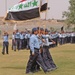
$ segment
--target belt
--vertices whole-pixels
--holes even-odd
[[[16,38],[14,39],[19,40],[21,38]]]
[[[39,50],[39,48],[35,48],[33,49]]]

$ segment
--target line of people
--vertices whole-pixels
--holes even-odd
[[[58,34],[59,38],[59,43],[60,45],[68,43],[75,43],[75,32],[63,32]]]
[[[56,47],[59,43],[61,45],[69,43],[73,44],[72,43],[74,44],[75,42],[75,32],[59,32],[61,33],[57,32],[51,32],[53,33],[49,33],[51,39],[55,41],[57,43],[54,45],[50,45],[50,47]]]
[[[32,34],[30,38],[29,44],[30,48],[30,54],[26,69],[26,74],[33,73],[39,71],[40,71],[40,66],[42,68],[45,73],[52,71],[56,69],[57,69],[57,67],[53,60],[51,55],[49,51],[49,45],[54,44],[55,44],[55,43],[52,39],[50,43],[49,40],[50,38],[48,34],[49,31],[46,29],[45,28],[45,32],[43,28],[33,28],[32,30]]]
[[[45,31],[43,28],[38,28],[40,27],[36,28],[33,28],[32,30],[32,34],[30,31],[22,32],[24,31],[20,32],[19,32],[18,28],[14,33],[13,31],[12,38],[12,50],[16,51],[17,48],[19,52],[20,49],[26,49],[24,48],[29,49],[30,49],[30,55],[27,65],[26,70],[26,74],[33,73],[41,70],[40,67],[42,68],[45,73],[48,72],[52,71],[56,69],[57,69],[57,67],[53,60],[49,50],[51,47],[55,47],[59,44],[58,43],[61,45],[67,43],[75,43],[75,32],[67,33],[63,33],[65,32],[59,33],[55,32],[51,33],[47,30],[49,29],[45,29]],[[5,52],[7,53],[5,54],[9,54],[8,49],[9,44],[8,37],[9,36],[7,32],[4,32],[3,39],[3,46],[2,53],[4,56]],[[6,51],[5,50],[6,47]]]
[[[32,29],[32,33],[31,35],[30,31],[28,36],[28,33],[22,32],[20,33],[17,29],[16,32],[13,32],[12,39],[12,48],[15,52],[16,50],[16,46],[18,50],[23,49],[26,47],[29,48],[30,50],[30,55],[29,60],[27,64],[26,70],[26,74],[28,74],[32,72],[33,73],[39,71],[40,71],[40,66],[42,68],[45,73],[52,71],[58,68],[57,67],[55,64],[49,51],[49,45],[54,44],[56,43],[52,40],[50,41],[52,42],[49,42],[50,36],[47,34],[50,32],[46,29],[45,28],[45,32],[43,28],[41,28],[37,27],[39,28],[34,28]],[[8,54],[8,48],[9,44],[8,37],[9,36],[7,32],[4,32],[3,39],[3,46],[2,53],[4,56],[5,52],[5,47],[6,49],[6,54]],[[27,38],[29,35],[28,41],[27,39]],[[27,43],[25,42],[27,41]],[[28,47],[27,46],[28,44]]]
[[[24,48],[29,49],[29,39],[31,35],[31,32],[27,30],[26,32],[22,31],[23,32],[19,32],[17,29],[16,32],[13,32],[12,39],[12,48],[15,52],[17,48],[18,50],[22,49],[26,49]],[[52,40],[56,42],[56,44],[53,44],[49,46],[51,47],[55,47],[59,44],[62,45],[68,43],[75,43],[75,32],[60,32],[62,33],[56,32],[51,32],[53,33],[48,32],[49,36]],[[49,39],[49,41],[50,41],[50,40]]]
[[[26,49],[24,48],[29,49],[29,39],[31,35],[31,32],[29,31],[24,32],[24,31],[19,32],[18,28],[16,31],[17,32],[13,32],[12,39],[12,50],[16,51],[16,49],[21,50],[22,49]]]
[[[22,49],[29,49],[29,41],[31,34],[31,32],[27,30],[25,32],[23,31],[19,32],[18,28],[14,33],[13,31],[12,38],[12,50],[16,51],[18,48],[18,51]],[[60,32],[62,33],[56,32],[50,32],[48,33],[50,38],[56,42],[55,44],[50,45],[50,49],[51,47],[55,47],[59,44],[62,45],[68,43],[75,43],[75,32]],[[8,55],[8,49],[9,43],[8,38],[9,36],[7,32],[4,32],[3,39],[3,45],[2,54],[5,54],[5,51]],[[49,43],[51,41],[49,38]],[[6,52],[5,50],[6,48]]]
[[[16,50],[20,51],[19,50],[27,48],[25,49],[29,49],[29,39],[31,34],[30,31],[22,32],[24,31],[20,32],[19,32],[18,28],[17,30],[13,32],[12,37],[12,50],[16,51]],[[9,37],[8,33],[4,31],[3,38],[3,47],[2,52],[3,56],[6,52],[6,54],[9,54],[8,50],[9,48],[8,49],[9,45]]]

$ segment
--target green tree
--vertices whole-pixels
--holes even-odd
[[[54,28],[52,27],[50,27],[50,31],[53,32],[54,32]]]
[[[69,1],[70,5],[68,9],[68,11],[64,11],[63,13],[63,17],[66,17],[65,23],[66,21],[67,25],[74,25],[75,27],[75,0],[71,0]]]
[[[0,31],[0,39],[1,37],[1,29]]]

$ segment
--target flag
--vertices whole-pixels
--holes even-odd
[[[40,11],[44,11],[47,10],[47,0],[41,0],[41,7]]]
[[[23,2],[27,0],[22,0],[18,3]]]
[[[40,4],[40,0],[28,0],[24,1],[15,5],[9,9],[7,14],[5,18],[5,20],[14,20],[18,21],[27,20],[33,19],[39,17],[40,17],[39,8]]]

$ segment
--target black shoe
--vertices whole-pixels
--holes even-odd
[[[15,50],[14,50],[15,52],[17,51]]]
[[[53,67],[55,68],[52,68],[52,71],[57,69],[57,67]]]
[[[37,69],[37,71],[41,71],[41,69]]]
[[[38,69],[33,72],[38,72],[42,70],[40,69]]]
[[[1,53],[4,55],[4,52]]]
[[[29,71],[31,72],[26,72],[26,74],[33,74],[33,72]]]
[[[48,72],[52,71],[52,68],[51,68],[47,70],[49,71]]]
[[[47,73],[50,72],[49,69],[43,72]]]

